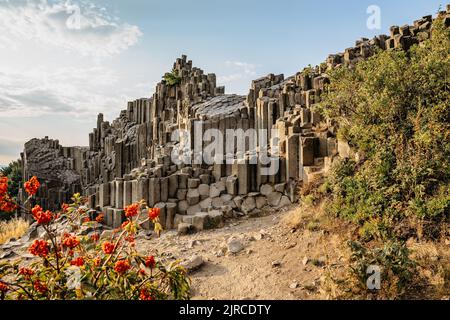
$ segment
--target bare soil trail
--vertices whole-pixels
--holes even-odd
[[[270,211],[263,217],[251,218],[247,217],[228,222],[224,228],[206,231],[186,236],[178,236],[172,231],[166,232],[160,239],[138,240],[137,247],[144,252],[161,254],[168,260],[187,260],[201,257],[203,263],[198,269],[191,272],[193,299],[282,299],[286,300],[299,299],[327,299],[327,294],[320,288],[327,270],[344,270],[344,246],[340,236],[331,234],[319,228],[312,230],[306,228],[293,231],[284,220],[290,213],[289,208],[278,212]],[[233,243],[234,247],[242,245],[242,248],[230,248],[239,252],[231,253],[227,244],[232,239],[236,239]]]

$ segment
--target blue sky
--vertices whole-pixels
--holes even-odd
[[[88,131],[95,126],[97,113],[102,111],[107,119],[112,120],[126,105],[127,100],[151,96],[155,85],[181,54],[187,54],[194,64],[209,73],[217,73],[219,84],[225,85],[227,93],[246,94],[252,80],[269,73],[283,73],[288,77],[308,65],[321,63],[330,53],[341,52],[361,37],[369,37],[388,32],[391,25],[403,25],[428,14],[435,14],[441,4],[445,8],[446,2],[439,0],[334,0],[298,1],[290,0],[269,1],[245,0],[185,0],[181,1],[133,0],[101,0],[93,1],[71,0],[0,0],[0,164],[17,158],[24,142],[34,137],[48,136],[59,139],[65,145],[88,145]],[[371,4],[381,9],[381,30],[369,30],[365,24],[369,16],[366,11]]]

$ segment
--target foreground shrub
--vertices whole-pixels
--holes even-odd
[[[350,241],[349,244],[352,253],[351,258],[351,273],[350,277],[355,283],[351,286],[353,293],[361,293],[365,295],[368,291],[367,281],[368,277],[368,271],[370,266],[379,267],[381,272],[380,283],[381,285],[379,290],[371,291],[379,298],[386,299],[401,298],[408,294],[408,290],[412,288],[415,284],[415,263],[410,259],[408,250],[404,244],[397,241],[386,241],[382,247],[368,248],[357,242]]]
[[[176,263],[165,265],[152,256],[142,256],[135,250],[135,236],[144,223],[153,222],[157,234],[162,230],[159,220],[159,209],[147,207],[143,201],[133,204],[125,209],[127,219],[110,239],[99,241],[100,236],[76,236],[75,232],[81,228],[83,224],[90,223],[84,199],[78,193],[72,198],[73,204],[63,206],[63,210],[56,214],[36,206],[31,211],[32,216],[45,231],[45,237],[34,241],[27,251],[40,258],[26,267],[21,267],[20,261],[12,264],[8,262],[0,263],[0,299],[28,299],[32,300],[79,299],[119,299],[128,300],[189,299],[190,285],[186,270]],[[36,193],[39,186],[37,179],[33,178],[25,185],[30,197]],[[60,231],[63,221],[65,227]]]

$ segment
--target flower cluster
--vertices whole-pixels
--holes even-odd
[[[41,294],[46,294],[48,290],[48,287],[40,281],[38,280],[37,279],[34,283],[34,289]]]
[[[0,177],[0,197],[2,197],[7,194],[8,188],[8,178],[6,177]]]
[[[77,194],[72,197],[73,204],[63,204],[61,212],[53,213],[45,210],[39,205],[34,206],[29,212],[46,233],[41,239],[34,240],[27,250],[32,254],[43,259],[35,259],[25,266],[9,263],[0,268],[0,299],[28,299],[32,300],[49,299],[130,299],[134,300],[179,299],[189,299],[190,284],[184,268],[175,263],[165,266],[157,262],[154,256],[142,256],[136,249],[136,236],[144,223],[151,221],[157,234],[163,230],[158,220],[160,209],[149,209],[143,201],[126,207],[127,218],[123,225],[108,236],[109,240],[100,242],[100,233],[96,230],[87,235],[75,236],[87,219],[86,199]],[[25,186],[30,196],[27,201],[31,200],[40,185],[34,176]],[[2,202],[7,195],[7,178],[0,178],[0,193]],[[149,210],[149,216],[141,220],[141,210]],[[104,219],[104,214],[100,214],[94,221],[101,223]],[[58,222],[64,218],[64,225]],[[2,283],[1,279],[9,279]]]
[[[69,263],[73,266],[75,266],[82,267],[85,263],[84,258],[82,257],[78,257],[74,259]]]
[[[151,256],[147,257],[147,258],[145,262],[146,267],[150,268],[154,268],[156,264],[154,256]]]
[[[125,215],[128,219],[129,218],[133,217],[137,215],[139,211],[139,204],[135,203],[130,205],[125,208]]]
[[[73,249],[77,247],[80,243],[80,242],[77,237],[69,234],[65,234],[63,237],[62,243],[63,247],[70,248],[68,249]]]
[[[40,186],[40,184],[36,176],[33,176],[30,180],[24,183],[24,187],[27,193],[31,196],[35,195],[37,192]]]
[[[153,208],[148,210],[148,215],[150,219],[150,220],[154,221],[159,217],[160,213],[160,208]]]
[[[32,276],[34,275],[34,271],[32,269],[26,268],[20,268],[19,273],[19,275],[21,275],[28,279]]]
[[[36,256],[42,257],[44,258],[48,256],[49,252],[49,246],[47,241],[43,240],[37,240],[39,239],[35,240],[29,248],[28,251],[32,254]]]
[[[0,292],[5,293],[7,292],[9,288],[8,287],[6,284],[0,281]]]
[[[17,206],[8,194],[8,178],[6,177],[0,177],[0,211],[7,212],[12,212],[16,210]]]
[[[115,245],[113,243],[109,242],[104,242],[102,245],[102,249],[105,254],[111,254],[113,253],[115,249]]]
[[[142,289],[140,292],[139,300],[140,298],[140,300],[149,301],[154,300],[153,296],[151,295],[147,289]]]
[[[53,214],[49,211],[48,210],[44,212],[44,210],[38,205],[37,205],[31,210],[33,218],[37,221],[38,224],[42,225],[46,225],[50,223],[53,219],[54,218]]]
[[[114,270],[120,275],[122,275],[128,271],[131,267],[128,261],[129,260],[119,260],[115,263]]]

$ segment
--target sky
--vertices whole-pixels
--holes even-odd
[[[316,65],[325,60],[329,54],[343,51],[361,37],[371,38],[379,34],[389,34],[389,26],[408,24],[427,14],[435,14],[440,7],[445,8],[447,2],[440,0],[269,0],[70,0],[0,0],[0,164],[6,164],[18,158],[25,142],[33,138],[51,137],[64,145],[88,145],[88,134],[96,124],[96,115],[101,112],[109,122],[116,118],[129,100],[152,96],[156,85],[164,73],[170,71],[176,58],[184,54],[207,73],[216,73],[219,85],[225,85],[227,93],[247,94],[252,81],[269,73],[292,75],[310,64]],[[374,16],[373,6],[379,7],[378,24],[368,28],[367,21]]]

